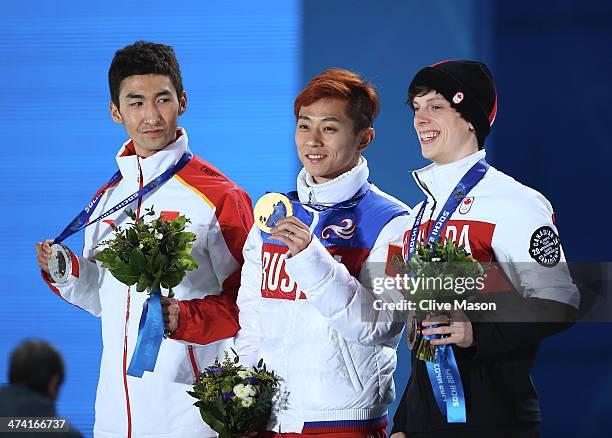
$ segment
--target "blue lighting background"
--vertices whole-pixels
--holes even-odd
[[[94,404],[102,345],[99,319],[61,300],[41,282],[34,255],[34,242],[56,236],[116,170],[115,154],[127,137],[122,126],[113,123],[109,115],[108,67],[116,50],[139,39],[161,42],[175,47],[188,97],[188,110],[178,123],[188,131],[191,149],[220,169],[257,199],[267,190],[288,191],[294,186],[298,167],[294,152],[292,104],[301,81],[301,4],[295,0],[258,3],[246,1],[181,2],[174,7],[160,0],[143,3],[119,2],[38,1],[5,3],[0,21],[0,57],[2,64],[0,75],[6,88],[0,99],[0,125],[6,142],[0,152],[3,164],[0,197],[5,212],[1,216],[0,276],[3,280],[4,303],[0,308],[0,382],[7,382],[8,358],[13,348],[25,337],[40,337],[56,345],[64,357],[68,371],[57,409],[87,436],[92,436]],[[83,247],[81,232],[66,242],[78,252]]]

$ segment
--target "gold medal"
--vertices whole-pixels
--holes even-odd
[[[277,221],[285,217],[289,217],[293,215],[293,209],[290,201],[285,195],[275,192],[271,192],[261,197],[257,202],[254,209],[254,216],[255,224],[263,231],[270,234],[270,230],[276,226]]]

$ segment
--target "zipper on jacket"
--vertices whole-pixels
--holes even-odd
[[[201,383],[201,378],[200,373],[195,356],[195,354],[192,346],[190,344],[188,347],[188,352],[189,358],[194,374],[195,380],[199,383]]]
[[[420,361],[417,361],[417,367],[416,372],[417,376],[416,382],[421,399],[419,402],[423,405],[426,412],[425,417],[427,419],[431,418],[431,411],[427,396],[431,391],[431,384],[429,384],[429,376],[424,362]],[[425,202],[429,202],[429,198],[433,199],[433,204],[424,234],[425,240],[428,234],[431,222],[433,219],[433,214],[435,211],[437,202],[436,199],[426,186],[422,183],[417,174],[414,174],[418,184],[428,197]]]
[[[297,310],[300,300],[301,290],[298,288],[295,295],[294,302],[292,306],[291,314],[289,319],[290,323],[289,327],[287,331],[286,339],[290,340],[294,338],[295,322]],[[285,415],[287,401],[282,394],[281,397],[281,407],[278,420],[279,426],[279,435],[281,432]],[[284,361],[284,371],[285,381],[286,383],[288,378],[288,365],[289,347],[288,341],[283,344],[284,353],[283,351]],[[319,212],[313,212],[313,220],[309,228],[313,231],[319,219]],[[287,382],[285,385],[288,386]]]
[[[423,202],[429,203],[429,198],[432,198],[433,203],[430,214],[424,234],[425,238],[428,235],[430,226],[433,219],[433,214],[435,211],[437,203],[437,200],[429,190],[421,181],[417,174],[415,172],[415,178],[418,184],[421,188],[427,195],[427,200]],[[418,234],[417,236],[418,239]],[[418,233],[418,229],[417,232]]]
[[[125,395],[126,404],[127,420],[127,437],[131,438],[131,414],[129,394],[127,380],[127,358],[128,336],[130,305],[130,288],[128,285],[127,294],[127,302],[125,322],[124,335],[124,344],[122,365],[123,367],[123,379]]]
[[[284,369],[283,374],[285,377],[285,387],[289,386],[288,385],[287,381],[288,377],[288,358],[290,355],[289,351],[290,349],[289,342],[293,339],[293,335],[295,330],[295,317],[300,299],[301,291],[297,287],[293,304],[292,305],[289,321],[290,321],[286,336],[286,340],[283,344]],[[279,434],[282,429],[285,417],[285,411],[287,410],[288,398],[289,395],[283,390],[280,399],[281,406],[280,406],[278,422],[279,422]]]
[[[123,366],[123,378],[126,401],[127,417],[127,438],[131,438],[132,427],[131,420],[131,414],[129,392],[127,380],[127,358],[128,340],[129,320],[131,296],[131,288],[128,286],[127,293],[127,298],[124,335]],[[142,170],[140,164],[140,158],[137,156],[138,172],[138,181],[139,189],[142,189],[143,185],[143,179]],[[140,218],[140,213],[142,198],[139,198],[137,205],[136,219]]]

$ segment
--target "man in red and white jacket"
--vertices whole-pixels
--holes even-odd
[[[447,336],[430,342],[434,345],[450,345],[457,362],[465,394],[467,423],[449,423],[438,407],[425,363],[412,352],[412,375],[394,418],[393,438],[420,437],[539,437],[540,417],[538,401],[530,376],[538,344],[542,339],[568,327],[574,319],[580,298],[566,265],[551,206],[544,196],[492,167],[488,167],[485,174],[450,215],[440,234],[442,239],[449,239],[464,247],[480,262],[496,262],[517,294],[492,294],[503,300],[495,312],[483,316],[476,312],[456,313],[450,325],[431,328],[432,321],[425,320],[423,334]],[[414,127],[419,138],[422,155],[434,163],[412,173],[426,199],[415,207],[415,212],[423,211],[421,224],[414,225],[419,215],[412,215],[404,240],[404,256],[408,254],[412,230],[418,226],[418,239],[425,241],[431,230],[443,222],[440,215],[447,200],[452,198],[464,177],[475,164],[486,167],[484,143],[497,112],[497,96],[490,71],[483,63],[471,61],[445,61],[418,71],[410,85],[408,102],[414,111]]]
[[[85,245],[82,256],[73,255],[72,274],[64,284],[53,283],[48,275],[49,241],[37,244],[38,262],[45,280],[55,293],[67,301],[102,318],[103,349],[97,393],[94,435],[101,438],[134,437],[164,438],[177,437],[213,437],[217,436],[202,420],[192,397],[187,394],[199,370],[210,364],[227,349],[229,340],[238,330],[236,298],[242,262],[242,247],[252,223],[251,201],[246,193],[210,164],[194,155],[187,164],[159,188],[127,207],[141,216],[146,208],[154,207],[156,212],[170,219],[184,213],[190,220],[186,228],[197,235],[192,254],[200,268],[187,274],[182,283],[173,289],[179,301],[163,299],[167,320],[170,306],[180,311],[174,316],[173,337],[188,338],[196,335],[201,346],[167,339],[162,342],[154,371],[138,379],[125,374],[136,344],[143,305],[148,295],[121,283],[94,261],[97,243],[113,237],[113,229],[130,221],[123,209],[114,213],[109,218],[85,229]],[[178,126],[178,117],[186,111],[186,95],[183,90],[179,67],[171,47],[141,41],[117,51],[109,71],[111,98],[110,110],[113,120],[123,125],[131,139],[122,146],[117,156],[121,179],[105,191],[92,216],[97,217],[176,164],[189,149],[187,133]]]

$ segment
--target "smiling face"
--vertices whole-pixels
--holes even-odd
[[[178,124],[178,117],[186,111],[186,95],[184,91],[179,99],[176,90],[168,76],[153,74],[129,76],[121,82],[119,97],[119,108],[111,101],[110,106],[111,116],[116,123],[123,124],[127,133],[134,142],[136,153],[142,157],[148,157],[175,141]]]
[[[366,128],[356,133],[354,129],[354,123],[348,116],[346,112],[348,103],[343,99],[337,98],[322,98],[307,106],[302,106],[299,111],[295,134],[298,156],[308,173],[313,176],[315,182],[320,183],[329,181],[348,171],[357,165],[361,154],[367,147],[373,139],[375,134],[373,128]]]
[[[464,158],[478,151],[478,144],[475,132],[471,126],[450,104],[443,96],[435,91],[431,91],[422,96],[417,96],[413,99],[414,115],[414,126],[421,145],[422,156],[438,164],[447,164]]]

